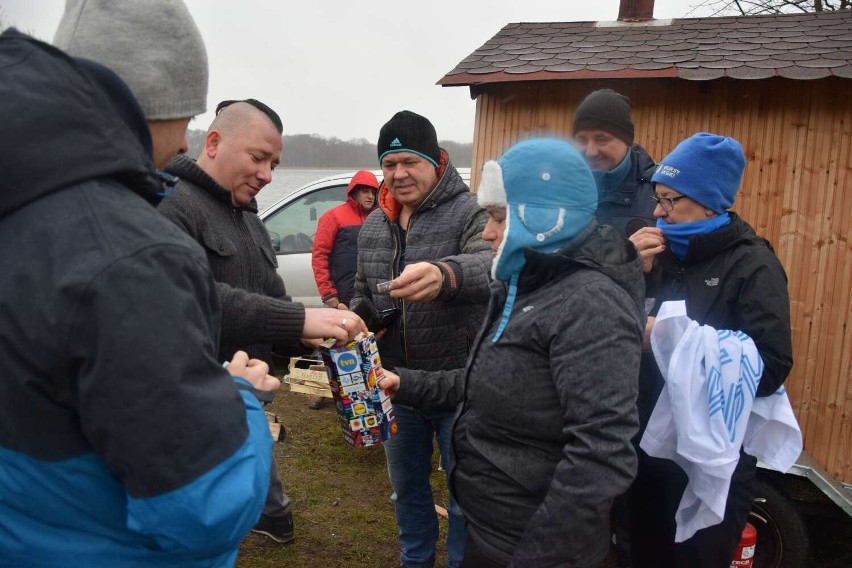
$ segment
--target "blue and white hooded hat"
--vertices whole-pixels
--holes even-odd
[[[598,203],[597,190],[593,176],[583,156],[570,144],[556,139],[532,139],[514,145],[497,161],[490,161],[484,164],[480,185],[477,194],[480,207],[494,206],[507,208],[505,233],[492,267],[493,278],[510,284],[501,322],[492,341],[497,342],[509,320],[517,291],[518,281],[526,260],[524,249],[531,249],[549,254],[561,249],[593,220]]]

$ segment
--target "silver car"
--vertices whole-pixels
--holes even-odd
[[[285,281],[287,291],[294,301],[302,303],[309,307],[323,307],[315,281],[311,264],[311,253],[318,220],[328,210],[345,202],[348,185],[355,171],[320,179],[303,186],[294,192],[284,197],[259,215],[269,232],[278,261],[278,272]],[[470,176],[470,168],[458,168],[458,172],[464,181],[469,184]],[[372,170],[378,180],[382,180],[382,170]]]

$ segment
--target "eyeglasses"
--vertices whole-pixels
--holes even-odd
[[[684,198],[689,196],[683,195],[671,198],[662,197],[652,194],[650,197],[652,201],[661,206],[662,209],[667,213],[672,211],[677,201]]]

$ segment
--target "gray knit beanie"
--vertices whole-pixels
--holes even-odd
[[[54,45],[73,56],[85,58],[109,67],[126,82],[137,99],[148,120],[165,120],[195,116],[205,112],[208,83],[208,66],[206,52],[200,33],[182,0],[67,0],[65,10],[54,39]]]

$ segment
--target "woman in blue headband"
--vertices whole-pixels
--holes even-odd
[[[660,164],[654,176],[657,226],[642,228],[630,237],[642,256],[648,279],[648,305],[654,304],[646,328],[638,404],[641,440],[664,387],[663,376],[648,346],[656,314],[663,302],[684,300],[687,315],[699,325],[742,333],[753,341],[764,367],[756,392],[749,396],[766,397],[778,391],[793,365],[786,275],[769,242],[759,237],[747,223],[728,209],[732,206],[741,181],[746,161],[741,144],[732,138],[700,132],[681,142]],[[631,514],[631,546],[634,567],[728,568],[751,508],[756,459],[741,450],[731,480],[722,520],[676,543],[676,516],[688,482],[686,472],[672,460],[653,457],[639,449],[639,473],[628,498]],[[678,449],[701,440],[678,438]],[[684,404],[672,412],[685,412]]]

